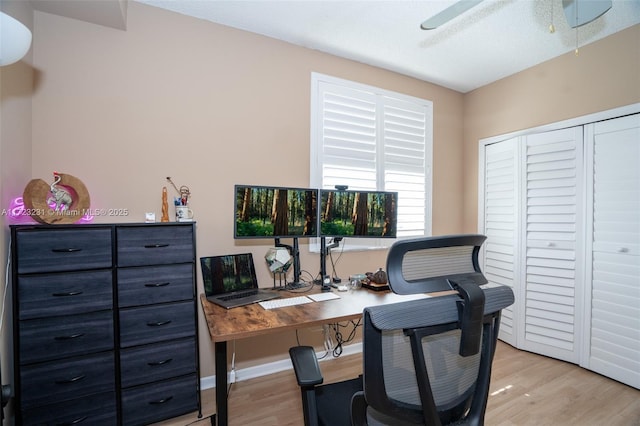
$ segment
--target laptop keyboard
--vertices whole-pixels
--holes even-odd
[[[242,298],[250,296],[257,295],[258,294],[258,290],[251,290],[253,291],[248,291],[240,293],[238,293],[226,296],[222,296],[218,297],[219,300],[226,301]]]

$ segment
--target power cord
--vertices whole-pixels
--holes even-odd
[[[352,320],[345,325],[338,323],[332,324],[329,326],[333,329],[336,342],[336,346],[332,349],[327,349],[332,352],[333,357],[337,358],[342,354],[343,350],[343,345],[352,341],[355,337],[356,332],[357,328],[361,325],[361,319],[358,319],[357,322]],[[344,338],[340,328],[348,328],[351,324],[352,328],[348,335],[346,339]]]
[[[4,324],[4,318],[6,302],[7,292],[8,294],[9,273],[11,265],[11,235],[9,235],[9,244],[7,252],[7,258],[5,274],[5,285],[2,303],[2,307],[0,313],[0,335],[2,335],[3,328]]]
[[[214,418],[212,417],[216,415],[215,414],[207,416],[204,417],[191,422],[184,426],[189,426],[208,420],[210,421],[212,425],[214,424],[213,422]]]
[[[231,388],[231,387],[236,381],[235,360],[236,353],[235,340],[233,340],[233,350],[231,364],[231,370],[229,374],[229,378],[228,393],[230,392]]]
[[[5,313],[6,301],[8,290],[9,276],[9,272],[11,268],[11,234],[9,234],[6,266],[5,275],[5,285],[4,292],[0,314],[0,336],[3,336],[4,319]],[[0,418],[5,419],[4,410],[5,406],[7,405],[11,397],[12,390],[9,384],[3,386],[1,378],[0,378]],[[1,377],[1,370],[0,372],[0,377]]]

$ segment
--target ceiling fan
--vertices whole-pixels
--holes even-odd
[[[598,18],[608,11],[612,6],[612,0],[562,0],[563,8],[567,21],[572,28],[578,27],[588,23]],[[484,0],[460,0],[452,5],[423,22],[420,27],[424,30],[432,30],[437,28],[469,10]]]

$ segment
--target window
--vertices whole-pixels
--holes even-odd
[[[312,73],[311,111],[311,186],[330,189],[338,185],[348,185],[350,190],[398,191],[398,237],[423,236],[431,235],[432,153],[432,102],[320,74]],[[390,244],[389,240],[376,240],[376,246],[381,247]],[[351,246],[361,243],[371,246],[370,242],[353,240]]]

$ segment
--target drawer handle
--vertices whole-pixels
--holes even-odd
[[[167,247],[171,244],[150,244],[143,247],[148,248],[160,248]]]
[[[164,361],[151,362],[148,363],[149,366],[158,366],[166,364],[172,361],[172,358],[168,358],[170,359],[162,360]]]
[[[167,286],[171,283],[169,282],[164,282],[162,283],[151,283],[145,284],[145,287],[152,287],[154,288]]]
[[[60,380],[56,380],[55,383],[58,384],[68,384],[76,382],[81,380],[85,378],[87,376],[83,374],[81,374],[70,379]]]
[[[57,336],[53,338],[56,340],[69,340],[78,338],[84,336],[84,333],[78,333],[74,334],[65,336]]]
[[[152,327],[157,326],[161,326],[166,325],[172,322],[171,320],[165,320],[167,321],[151,322],[147,323],[147,325]]]
[[[54,248],[54,249],[50,250],[55,253],[69,253],[82,251],[82,249],[80,248],[57,248],[59,249]]]
[[[173,396],[169,396],[169,397],[162,399],[154,401],[150,401],[149,404],[153,405],[157,405],[165,403],[173,399]]]
[[[84,416],[71,421],[72,422],[58,423],[57,426],[68,426],[78,424],[83,422],[89,417],[85,416]]]
[[[80,295],[84,292],[80,291],[69,291],[71,292],[67,292],[53,293],[52,296],[56,297],[60,297],[73,296]]]

